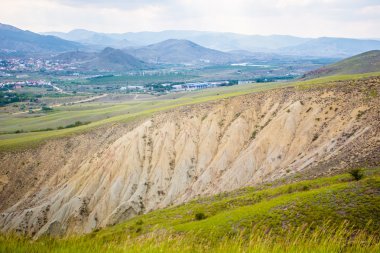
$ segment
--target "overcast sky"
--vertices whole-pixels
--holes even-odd
[[[229,32],[266,35],[275,34],[286,34],[307,37],[332,36],[341,37],[380,38],[380,0],[161,0],[43,0],[1,0],[0,17],[0,22],[37,32],[56,31],[67,31],[77,28],[82,28],[102,32],[119,32],[158,31],[171,29],[182,30],[195,30]]]

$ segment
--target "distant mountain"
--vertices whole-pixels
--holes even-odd
[[[65,33],[48,33],[65,39],[93,45],[98,45],[111,46],[115,48],[121,48],[144,46],[171,39],[182,40],[188,40],[205,47],[221,51],[245,51],[256,52],[275,53],[283,55],[343,58],[355,55],[366,51],[380,49],[380,40],[367,40],[325,37],[316,39],[282,35],[272,35],[268,36],[254,35],[247,35],[232,33],[209,32],[199,31],[170,30],[158,32],[114,33],[98,33],[80,29]]]
[[[374,50],[372,51],[366,52],[349,58],[338,62],[310,72],[305,74],[304,78],[308,79],[326,76],[338,75],[343,74],[356,74],[374,72],[380,72],[380,50]]]
[[[202,46],[222,51],[241,50],[245,50],[257,52],[267,52],[278,48],[292,46],[300,44],[309,40],[310,39],[283,35],[262,36],[260,35],[247,35],[232,33],[206,32],[198,31],[163,31],[161,32],[152,32],[126,33],[124,36],[125,39],[139,43],[156,43],[160,41],[171,39],[180,39],[189,40]]]
[[[113,45],[116,47],[121,48],[130,46],[147,45],[158,43],[162,41],[172,39],[185,40],[189,40],[200,45],[217,50],[225,51],[236,50],[248,50],[258,52],[266,52],[277,48],[293,46],[307,41],[310,39],[283,35],[259,36],[261,35],[247,35],[232,33],[209,32],[197,31],[172,30],[157,32],[134,32],[116,34],[112,33],[108,34],[104,33],[98,33],[81,29],[77,29],[67,33],[63,33],[51,32],[46,34],[54,35],[65,39],[88,44],[94,44]]]
[[[212,64],[227,63],[233,61],[234,57],[230,54],[223,52],[203,47],[190,41],[186,40],[182,40],[170,39],[162,42],[150,45],[136,49],[132,50],[127,50],[127,52],[134,56],[147,62],[154,63],[179,64],[196,64],[203,63],[207,64],[214,63]]]
[[[56,56],[52,59],[62,62],[72,64],[80,69],[87,70],[93,70],[111,72],[117,72],[128,71],[133,70],[146,69],[150,67],[150,65],[146,63],[119,49],[115,49],[108,47],[98,53],[84,52],[79,51],[71,52],[64,53]]]
[[[67,52],[59,54],[53,57],[52,56],[52,60],[57,61],[64,63],[84,63],[97,57],[98,53],[87,52],[81,51],[69,51],[71,52]]]
[[[135,47],[140,45],[129,41],[122,36],[124,35],[118,34],[111,34],[99,33],[82,29],[76,29],[67,33],[57,32],[53,32],[45,33],[43,34],[56,36],[66,40],[75,41],[84,44],[101,48],[108,47],[118,48],[118,49],[122,48]]]
[[[7,52],[14,52],[37,53],[41,53],[62,52],[75,50],[83,48],[83,47],[80,43],[64,40],[60,38],[52,36],[48,36],[42,35],[28,31],[25,31],[9,25],[0,24],[0,51]]]
[[[330,38],[324,37],[322,38],[314,39],[306,42],[302,44],[295,46],[282,48],[277,50],[276,52],[282,54],[290,55],[307,56],[330,57],[342,57],[340,58],[348,57],[362,53],[367,51],[380,49],[380,41],[374,40],[344,39],[346,38]]]

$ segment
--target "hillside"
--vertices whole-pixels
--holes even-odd
[[[339,57],[341,58],[353,56],[367,51],[380,49],[380,41],[376,40],[361,40],[357,39],[335,38],[324,37],[322,38],[314,39],[295,46],[287,47],[278,49],[277,52],[281,54],[292,55],[305,56],[328,57]]]
[[[15,231],[32,236],[88,233],[96,229],[120,223],[140,214],[148,213],[154,210],[184,203],[200,196],[208,196],[249,186],[256,186],[302,175],[312,177],[333,174],[360,166],[379,166],[379,106],[380,82],[377,76],[359,79],[299,86],[259,92],[211,102],[186,106],[160,113],[125,126],[117,125],[59,139],[50,140],[33,149],[2,153],[0,163],[5,166],[0,167],[1,186],[0,197],[0,227],[3,232]]]
[[[114,49],[108,47],[97,53],[84,52],[80,51],[68,52],[60,54],[52,58],[55,60],[66,63],[70,63],[81,69],[103,71],[112,72],[116,72],[140,69],[145,69],[149,67],[149,65],[127,53],[119,49]]]
[[[310,72],[305,74],[304,78],[312,78],[328,76],[347,74],[357,74],[375,72],[380,72],[380,50],[375,50],[367,52],[362,54],[354,56],[336,63],[327,66]]]
[[[61,52],[70,51],[80,49],[84,47],[81,44],[74,42],[61,39],[57,37],[40,35],[29,31],[25,31],[9,25],[0,24],[0,51],[10,52],[14,51],[30,53],[38,53]]]
[[[348,173],[332,177],[327,177],[290,183],[277,181],[273,185],[267,184],[260,187],[243,188],[236,191],[223,193],[206,198],[200,198],[186,204],[161,210],[138,216],[118,225],[94,231],[88,235],[57,240],[43,238],[31,243],[28,239],[12,236],[0,236],[0,252],[196,252],[343,252],[376,252],[380,250],[379,229],[380,209],[380,168],[364,171],[364,179],[357,181]],[[292,180],[298,180],[295,175]]]
[[[106,48],[98,54],[97,57],[87,63],[86,62],[86,66],[93,69],[111,71],[122,71],[129,70],[142,69],[147,68],[147,64],[131,55],[121,50],[117,49],[110,48]]]
[[[203,47],[196,44],[190,41],[184,40],[179,40],[171,39],[159,43],[136,49],[126,51],[138,58],[151,63],[161,63],[184,64],[209,63],[226,63],[232,61],[233,56],[227,53]]]

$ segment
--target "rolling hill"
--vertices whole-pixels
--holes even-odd
[[[150,45],[136,49],[125,51],[146,62],[155,63],[185,64],[210,63],[214,63],[214,64],[231,62],[234,58],[232,55],[219,51],[203,47],[190,41],[186,40],[179,40],[171,39],[159,43]]]
[[[9,25],[0,24],[0,51],[7,52],[14,52],[37,53],[46,53],[71,51],[84,48],[80,43],[64,40],[60,38],[52,36],[48,36],[42,35],[28,31],[25,31]]]
[[[341,61],[310,72],[302,77],[307,79],[328,76],[347,74],[357,74],[375,72],[380,72],[380,50],[375,50],[367,52],[349,58]]]
[[[149,65],[144,62],[121,50],[108,47],[104,49],[100,52],[96,53],[77,51],[62,53],[52,58],[54,59],[63,62],[72,64],[80,69],[93,70],[111,72],[116,72],[132,70],[143,69],[149,68]]]

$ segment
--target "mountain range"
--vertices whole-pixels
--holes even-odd
[[[260,58],[285,57],[283,56],[300,57],[338,58],[344,58],[372,50],[380,49],[380,41],[325,37],[316,39],[277,35],[270,36],[248,35],[229,33],[186,31],[145,32],[116,34],[98,33],[85,30],[74,30],[68,33],[51,33],[42,35],[8,25],[0,24],[0,54],[34,54],[57,55],[58,59],[68,62],[81,63],[81,67],[87,69],[108,70],[121,71],[145,68],[149,68],[154,64],[223,64],[253,60]]]
[[[136,48],[161,42],[169,39],[188,40],[207,48],[226,52],[230,51],[243,50],[253,52],[258,52],[273,53],[285,55],[325,57],[338,57],[342,58],[351,56],[371,50],[380,49],[380,40],[337,38],[326,37],[320,38],[303,38],[294,36],[282,35],[272,35],[268,36],[256,35],[247,35],[232,33],[226,33],[195,31],[175,30],[156,32],[134,32],[115,34],[100,33],[79,29],[66,33],[51,32],[45,34],[57,36],[64,39],[84,43],[93,47],[108,46],[119,48]]]

